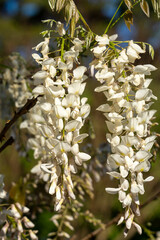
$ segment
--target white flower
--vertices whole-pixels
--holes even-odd
[[[64,24],[58,21],[57,24],[57,29],[56,29],[59,35],[61,36],[65,35],[66,32],[64,28]]]
[[[81,97],[85,89],[86,85],[85,81],[87,77],[85,74],[87,68],[83,66],[74,66],[80,63],[78,61],[78,56],[81,51],[83,51],[83,42],[77,38],[72,40],[73,46],[68,51],[64,51],[63,58],[63,62],[61,56],[49,59],[49,39],[45,39],[44,41],[37,45],[36,50],[40,50],[42,57],[40,58],[34,54],[33,56],[37,62],[41,65],[41,70],[34,74],[33,76],[35,87],[32,93],[36,96],[41,95],[36,106],[32,108],[28,116],[28,120],[20,125],[23,128],[27,128],[33,136],[28,141],[27,146],[34,150],[34,157],[41,159],[36,166],[32,168],[31,172],[37,175],[37,177],[41,179],[47,183],[46,187],[49,194],[55,195],[55,210],[59,211],[66,198],[76,199],[74,192],[74,184],[72,181],[72,173],[77,174],[77,165],[79,166],[83,164],[91,158],[89,154],[79,151],[79,145],[88,135],[84,133],[80,134],[81,129],[83,126],[86,118],[90,112],[90,107],[86,98]],[[62,36],[66,33],[62,23],[58,22],[56,31]],[[29,235],[33,235],[32,231]],[[34,239],[34,237],[29,236]]]
[[[149,171],[151,166],[150,162],[152,157],[150,152],[155,140],[155,135],[150,135],[150,128],[152,124],[151,120],[154,118],[155,110],[149,110],[152,103],[150,102],[152,98],[156,99],[152,92],[148,87],[151,82],[151,79],[145,79],[146,75],[150,75],[151,72],[157,69],[149,64],[133,66],[134,61],[140,58],[140,54],[146,52],[137,44],[136,44],[131,40],[126,48],[121,51],[117,48],[117,56],[110,60],[108,60],[111,53],[112,49],[106,49],[106,46],[111,39],[107,35],[101,36],[96,36],[95,40],[96,40],[99,46],[95,46],[92,50],[96,59],[91,64],[97,70],[95,77],[102,85],[95,89],[96,92],[103,92],[108,102],[104,103],[96,109],[102,111],[107,119],[106,123],[109,133],[106,134],[107,141],[111,144],[112,153],[108,156],[107,165],[110,170],[108,174],[119,181],[119,184],[117,188],[106,188],[107,193],[114,194],[118,193],[118,198],[125,210],[125,216],[119,220],[118,224],[125,221],[126,226],[125,237],[128,233],[128,231],[133,224],[141,235],[142,230],[140,226],[133,221],[136,214],[138,216],[140,215],[139,208],[140,202],[138,196],[140,194],[144,194],[144,183],[153,180],[153,177],[149,177],[144,180],[143,177],[143,173]]]

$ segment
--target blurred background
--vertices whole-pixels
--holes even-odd
[[[51,18],[63,21],[63,12],[58,15],[50,10],[47,0],[0,0],[0,70],[3,71],[2,61],[13,52],[18,52],[29,62],[34,64],[31,56],[33,47],[37,45],[42,39],[40,33],[48,27],[40,21]],[[151,1],[148,1],[150,8],[150,19],[143,13],[138,4],[133,10],[134,16],[133,25],[129,31],[125,24],[123,18],[107,33],[111,35],[118,32],[119,40],[131,40],[148,42],[154,47],[155,53],[154,61],[147,52],[141,59],[141,63],[149,63],[154,65],[159,69],[152,74],[154,80],[151,85],[154,94],[159,98],[152,106],[153,109],[157,109],[156,121],[160,123],[160,21],[155,14],[151,5]],[[96,33],[101,35],[104,31],[106,27],[117,8],[120,2],[119,0],[74,0],[77,6],[92,30]],[[110,182],[109,178],[105,176],[100,183],[96,183],[95,199],[86,203],[90,209],[100,218],[105,222],[112,218],[122,209],[115,197],[104,192],[104,187],[116,184]],[[35,160],[26,162],[23,158],[19,156],[14,145],[7,148],[0,156],[0,173],[5,173],[5,180],[6,186],[9,190],[12,181],[17,181],[21,175],[23,176],[35,164]],[[94,89],[98,84],[92,78],[88,82],[89,86],[85,93],[92,107],[92,112],[91,119],[96,133],[96,137],[92,144],[96,147],[101,143],[105,142],[105,134],[106,128],[104,122],[104,118],[101,113],[94,111],[105,99],[99,94],[94,93]],[[139,221],[155,232],[160,231],[160,200],[157,200],[142,210],[142,216]],[[146,184],[146,195],[141,198],[142,203],[150,196],[160,188],[160,175],[159,152],[154,162],[150,175],[154,175],[155,179],[152,183]],[[37,221],[37,227],[40,232],[39,239],[46,239],[46,233],[53,227],[48,221],[48,213],[43,212],[39,217]],[[123,239],[122,229],[114,226],[100,234],[97,240],[118,240]],[[86,225],[81,221],[77,230],[81,236],[94,229],[90,224]],[[145,231],[142,236],[138,236],[133,230],[127,239],[152,239]],[[116,17],[117,19],[126,9],[126,5],[122,6]],[[160,126],[155,126],[153,130],[160,133]],[[2,128],[4,123],[1,120],[0,128]]]

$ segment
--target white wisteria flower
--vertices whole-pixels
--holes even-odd
[[[29,73],[28,69],[27,71],[25,60],[19,55],[15,53],[13,53],[13,54],[9,56],[10,64],[10,68],[6,68],[3,74],[3,81],[8,84],[8,90],[12,97],[15,103],[16,108],[19,108],[24,106],[24,105],[27,101],[32,95],[30,91],[29,93],[28,86],[30,80],[28,77]]]
[[[106,98],[107,103],[100,105],[97,110],[101,111],[107,119],[106,122],[109,133],[106,134],[107,141],[111,144],[112,153],[109,156],[107,160],[107,164],[112,171],[107,173],[114,178],[118,179],[119,183],[117,188],[106,187],[105,191],[111,194],[118,194],[118,198],[125,210],[125,214],[120,219],[118,223],[119,224],[125,221],[126,229],[124,233],[125,238],[132,225],[136,227],[137,231],[141,234],[141,228],[134,220],[135,215],[140,216],[139,205],[140,205],[139,194],[144,194],[144,182],[152,181],[154,177],[151,176],[145,179],[143,177],[143,173],[150,171],[152,155],[150,152],[155,140],[156,136],[151,134],[152,119],[154,119],[155,110],[149,110],[152,103],[152,99],[156,99],[152,92],[148,87],[152,80],[147,78],[146,75],[150,75],[152,71],[157,70],[154,66],[149,64],[139,65],[134,65],[135,60],[140,58],[140,54],[145,52],[140,46],[131,40],[126,48],[121,50],[114,44],[113,40],[106,35],[101,36],[96,36],[97,45],[92,50],[96,59],[91,64],[91,68],[97,70],[95,77],[102,85],[95,89],[96,92],[103,92]]]
[[[54,58],[49,57],[50,46],[49,45],[49,38],[44,38],[46,39],[34,48],[41,53],[41,58],[38,57],[37,54],[33,54],[33,58],[41,65],[41,70],[33,75],[34,84],[36,85],[32,92],[35,97],[41,95],[36,106],[31,110],[28,116],[28,120],[21,124],[21,128],[27,128],[33,137],[28,140],[28,147],[34,149],[34,157],[40,160],[30,172],[37,174],[37,176],[47,182],[48,191],[51,195],[55,194],[55,210],[58,211],[66,198],[76,199],[74,192],[74,184],[72,180],[72,174],[76,174],[78,166],[80,166],[91,158],[88,154],[80,151],[79,145],[88,135],[84,133],[82,135],[80,131],[84,124],[86,118],[90,112],[90,106],[87,102],[87,98],[82,97],[86,84],[84,81],[88,78],[85,74],[87,68],[83,66],[78,66],[78,55],[82,50],[83,41],[77,38],[73,39],[72,45],[68,51],[63,49],[62,55]],[[57,30],[62,37],[65,33],[65,31],[62,24],[59,21],[57,25]]]

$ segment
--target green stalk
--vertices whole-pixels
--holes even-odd
[[[114,27],[117,22],[123,17],[124,17],[124,16],[128,10],[128,8],[116,21],[112,24],[110,28]],[[134,3],[132,7],[136,6],[137,4],[141,2],[141,0],[139,0],[135,3]]]
[[[61,59],[64,63],[63,57],[64,51],[64,44],[65,40],[62,36],[61,50]]]
[[[78,11],[79,15],[81,20],[87,29],[91,32],[92,32],[92,31],[87,23],[82,15],[78,9]]]
[[[104,34],[106,34],[108,31],[116,15],[120,8],[123,3],[124,0],[122,0],[117,9],[109,23],[106,29],[105,30]]]

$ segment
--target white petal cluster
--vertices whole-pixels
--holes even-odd
[[[4,240],[12,238],[14,240],[19,240],[23,239],[23,234],[28,234],[32,240],[37,240],[38,238],[36,235],[37,231],[31,229],[35,226],[34,225],[24,214],[29,212],[29,208],[26,207],[17,202],[18,203],[12,204],[10,206],[5,207],[5,205],[10,205],[6,203],[5,204],[1,204],[0,215],[0,226],[1,224],[0,231],[0,239]],[[0,201],[5,200],[6,200],[7,196],[7,195],[6,191],[2,188],[4,188],[4,184],[3,180],[4,176],[0,174]]]
[[[85,89],[86,83],[84,82],[87,77],[85,74],[87,68],[83,66],[78,66],[78,56],[82,49],[83,42],[77,38],[73,40],[73,46],[68,51],[64,51],[63,56],[59,56],[52,58],[49,57],[49,38],[45,38],[45,40],[36,46],[36,50],[41,53],[34,53],[33,57],[41,66],[41,70],[33,75],[34,83],[36,86],[33,90],[34,96],[44,95],[40,98],[35,108],[30,112],[28,120],[22,123],[21,128],[28,128],[29,132],[33,134],[33,138],[30,138],[27,145],[34,150],[34,158],[41,158],[37,165],[32,169],[32,173],[35,173],[50,185],[48,190],[51,195],[55,194],[55,210],[59,210],[67,194],[70,198],[75,199],[75,196],[73,191],[74,185],[72,181],[71,174],[75,174],[77,171],[77,166],[81,166],[83,162],[90,159],[89,155],[79,150],[79,145],[87,135],[86,133],[81,134],[80,131],[84,124],[85,118],[90,114],[90,106],[87,102],[87,97],[81,97]],[[58,23],[58,28],[62,36],[64,32],[62,28],[63,26]]]
[[[24,59],[20,56],[16,54],[12,54],[14,55],[9,56],[10,64],[10,68],[6,68],[5,72],[3,74],[3,81],[8,84],[8,90],[10,94],[11,94],[17,108],[23,107],[24,105],[27,101],[32,96],[31,92],[28,91],[28,89],[27,85],[29,82],[28,76],[29,74],[28,70],[26,69],[26,65]]]
[[[33,240],[37,240],[38,238],[36,234],[37,232],[36,230],[32,230],[32,229],[34,226],[34,224],[25,216],[23,216],[24,214],[29,212],[29,209],[26,207],[17,202],[18,203],[13,204],[12,203],[8,209],[3,209],[3,215],[9,216],[11,218],[6,218],[4,222],[1,218],[1,222],[3,221],[4,224],[3,225],[0,232],[0,239],[4,240],[12,238],[14,240],[22,240],[25,234],[26,236],[26,234]]]
[[[140,215],[139,207],[140,203],[139,198],[139,194],[144,194],[144,183],[153,180],[153,177],[143,178],[143,172],[148,172],[151,166],[150,162],[152,157],[150,151],[154,143],[156,136],[150,134],[151,121],[156,111],[149,109],[152,103],[152,99],[156,99],[149,87],[152,79],[146,77],[153,71],[157,69],[154,66],[149,64],[139,65],[134,65],[135,60],[140,58],[140,53],[144,53],[144,50],[137,44],[132,41],[130,41],[127,47],[120,51],[119,48],[112,48],[113,44],[109,41],[114,41],[106,35],[101,37],[97,35],[96,40],[99,45],[92,49],[96,59],[91,64],[91,69],[97,69],[95,77],[102,85],[94,90],[97,92],[103,92],[106,98],[107,102],[98,107],[98,110],[103,112],[106,119],[106,124],[109,132],[106,136],[107,140],[111,145],[112,152],[107,159],[107,164],[112,170],[109,175],[119,180],[119,186],[116,188],[105,188],[106,192],[113,194],[118,193],[118,197],[125,211],[124,216],[120,218],[119,224],[124,221],[126,225],[125,237],[133,224],[141,234],[141,228],[134,220],[135,215]],[[112,52],[113,57],[109,58]]]
[[[4,180],[4,175],[0,174],[0,200],[5,199],[7,197],[7,193],[6,192],[4,189],[4,185],[3,178]]]
[[[160,231],[159,231],[157,232],[156,233],[156,240],[160,240]]]

